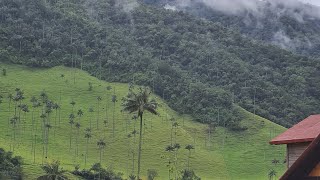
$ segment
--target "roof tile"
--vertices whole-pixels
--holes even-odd
[[[303,142],[310,142],[314,140],[320,133],[320,114],[316,115],[312,115],[295,125],[283,133],[279,135],[270,141],[270,144],[285,144]]]

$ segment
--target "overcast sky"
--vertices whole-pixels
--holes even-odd
[[[301,0],[301,1],[312,4],[320,6],[320,0]]]

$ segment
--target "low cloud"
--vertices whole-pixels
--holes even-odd
[[[139,7],[139,2],[138,4],[137,0],[116,0],[116,5],[120,7],[122,7],[122,8],[126,13],[130,13],[132,11],[136,8]]]

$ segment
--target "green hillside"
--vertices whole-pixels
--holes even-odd
[[[103,154],[102,164],[106,167],[113,167],[115,171],[121,171],[124,175],[131,174],[132,166],[132,153],[128,153],[131,148],[138,149],[133,145],[134,137],[128,138],[127,135],[134,130],[134,122],[131,114],[121,113],[121,98],[125,96],[128,91],[128,84],[102,82],[93,77],[89,76],[86,72],[65,67],[57,67],[49,69],[37,69],[14,65],[0,64],[1,69],[7,69],[7,76],[0,76],[0,94],[4,97],[0,109],[0,146],[11,151],[15,145],[14,154],[24,157],[24,170],[26,179],[33,179],[41,174],[40,165],[48,160],[42,156],[43,150],[40,119],[41,108],[34,111],[35,124],[34,129],[37,136],[32,136],[32,110],[30,99],[33,95],[39,98],[40,93],[45,91],[50,99],[60,104],[61,109],[60,124],[58,115],[56,120],[54,110],[51,116],[51,123],[52,127],[49,132],[48,161],[55,159],[60,160],[64,169],[73,170],[75,165],[79,164],[81,168],[88,168],[94,163],[99,162],[99,152],[96,144],[99,139],[105,139],[106,147]],[[165,150],[166,146],[170,144],[171,124],[169,119],[176,118],[179,124],[177,131],[177,141],[182,147],[178,152],[178,170],[186,168],[188,151],[183,148],[188,144],[194,144],[195,150],[191,152],[190,165],[202,179],[266,179],[268,172],[273,166],[270,160],[275,159],[281,160],[279,164],[275,167],[279,175],[283,173],[284,167],[282,163],[285,156],[284,147],[268,145],[268,142],[272,137],[285,130],[285,128],[240,109],[244,115],[242,123],[249,129],[242,132],[232,132],[220,127],[213,130],[210,143],[207,131],[208,126],[192,121],[189,117],[179,115],[164,104],[160,98],[156,97],[157,101],[162,105],[159,109],[160,117],[146,114],[143,135],[142,173],[145,177],[147,169],[155,169],[160,173],[158,179],[168,179],[168,170],[166,166],[168,154]],[[25,98],[22,102],[29,106],[30,112],[21,114],[22,122],[20,133],[15,134],[17,139],[13,142],[13,126],[7,123],[14,113],[14,102],[11,103],[9,112],[9,102],[7,95],[14,92],[15,88],[19,88],[24,92]],[[76,102],[74,108],[75,114],[80,108],[83,112],[80,122],[81,126],[78,137],[78,155],[75,155],[77,130],[73,126],[72,133],[72,145],[70,150],[69,146],[70,134],[69,115],[72,111],[71,100]],[[84,135],[84,129],[89,127],[90,118],[92,122],[92,137],[89,142],[88,157],[86,167],[84,162],[86,142]],[[113,105],[111,98],[114,90],[118,100],[115,105],[115,138],[112,138]],[[99,131],[96,127],[98,115],[97,95],[102,97],[99,110]],[[36,137],[35,157],[33,151],[34,137]],[[93,86],[92,92],[88,90],[90,81]],[[91,106],[95,111],[91,113],[87,111]],[[113,90],[107,90],[106,86],[112,86]],[[106,128],[103,123],[104,119],[108,122]],[[105,108],[107,106],[107,118]]]

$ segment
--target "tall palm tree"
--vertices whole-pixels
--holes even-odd
[[[8,99],[8,111],[10,114],[11,110],[11,103],[13,99],[13,96],[10,92],[10,95],[9,93],[7,97]],[[10,124],[10,118],[8,118],[8,129],[7,127],[8,131],[7,133],[9,134]]]
[[[27,112],[29,112],[29,109],[27,105],[26,104],[22,104],[21,107],[22,111],[24,112],[24,116],[23,127],[24,127],[23,131],[25,131],[26,117]]]
[[[60,166],[60,162],[58,161],[53,161],[53,162],[49,164],[45,164],[42,168],[45,172],[45,175],[43,175],[37,178],[37,180],[64,180],[69,179],[63,174],[67,172],[58,166]]]
[[[3,99],[2,101],[3,97],[4,96],[0,95],[0,104],[4,103],[3,102]]]
[[[117,96],[115,95],[112,96],[113,108],[113,137],[114,139],[115,129],[115,104],[117,101]]]
[[[34,123],[35,120],[34,117],[35,108],[37,108],[38,102],[37,98],[35,96],[31,96],[33,97],[30,99],[30,101],[32,104],[32,113],[31,117],[32,119],[32,125],[31,134],[33,138]]]
[[[46,160],[48,158],[48,154],[49,142],[49,131],[52,127],[48,122],[45,126],[46,130],[45,137],[46,153],[45,151],[46,155],[45,153]]]
[[[123,105],[123,111],[127,111],[130,113],[137,112],[138,116],[139,118],[140,116],[140,128],[139,132],[140,136],[139,139],[138,160],[138,170],[137,177],[139,180],[140,176],[141,156],[142,136],[143,116],[144,112],[146,111],[156,115],[158,115],[158,113],[156,109],[158,105],[155,100],[150,100],[151,91],[147,88],[140,88],[140,91],[137,93],[132,90],[130,90],[126,97],[123,98],[123,102],[122,107]]]
[[[72,100],[70,103],[72,106],[72,114],[74,111],[74,107],[76,103],[76,102]]]
[[[89,110],[89,112],[91,115],[89,118],[89,122],[90,126],[89,126],[91,130],[92,126],[92,117],[93,119],[92,113],[93,115],[94,110],[93,107],[90,107]]]
[[[10,123],[13,127],[13,143],[12,148],[13,146],[13,153],[14,151],[16,137],[16,125],[18,122],[18,118],[19,117],[15,116],[14,117],[10,119]]]
[[[60,107],[58,103],[53,103],[52,108],[54,111],[55,109],[55,122],[54,123],[56,127],[56,122],[58,115],[58,110]]]
[[[10,113],[11,107],[11,103],[13,99],[13,96],[10,92],[10,95],[9,93],[7,97],[8,99],[8,109]]]
[[[169,145],[165,148],[165,152],[166,151],[170,153],[168,160],[168,166],[167,164],[169,176],[169,180],[171,179],[171,174],[173,170],[173,168],[171,164],[172,164],[172,155],[170,155],[174,152],[175,148],[171,145]]]
[[[72,128],[75,122],[74,121],[75,116],[74,115],[72,112],[69,116],[70,131],[70,137],[69,150],[71,149],[72,137],[73,132],[72,134]]]
[[[55,115],[54,126],[56,127],[57,123],[58,111],[60,107],[58,103],[53,103],[52,105],[52,109],[55,110]],[[55,138],[55,133],[56,129],[55,127],[54,129],[54,140]]]
[[[45,91],[42,91],[40,94],[41,99],[43,104],[45,104],[48,99],[48,97]]]
[[[189,151],[188,158],[188,171],[190,167],[190,160],[191,154],[191,150],[194,149],[194,146],[190,144],[189,144],[184,148],[187,149]]]
[[[85,136],[84,136],[86,139],[86,148],[85,163],[85,167],[86,165],[86,164],[88,156],[88,147],[89,141],[92,136],[91,133],[91,129],[90,128],[86,128],[85,132]]]
[[[97,117],[97,129],[99,129],[99,125],[100,111],[100,101],[102,100],[101,96],[98,96],[97,98],[98,104]]]
[[[75,153],[77,157],[78,155],[78,143],[79,131],[81,126],[79,122],[78,121],[75,125],[75,126],[77,129],[76,142],[76,150]]]
[[[98,148],[100,152],[100,165],[102,161],[102,150],[105,148],[106,144],[103,139],[100,139],[97,143]]]
[[[108,124],[108,101],[106,101],[105,113],[107,114],[105,114],[106,118],[105,120]],[[107,92],[106,91],[107,98],[109,93],[108,92],[113,88],[111,86],[107,86],[106,88]]]
[[[174,160],[175,172],[175,179],[177,179],[177,171],[178,157],[178,151],[181,147],[179,143],[175,143],[173,146],[175,150],[175,154],[174,152],[175,156]]]
[[[276,174],[277,174],[275,170],[273,169],[271,169],[268,174],[269,180],[273,180],[274,178],[275,176],[276,178]]]
[[[80,122],[80,120],[83,115],[83,112],[80,108],[77,113],[77,114],[79,118],[78,122]]]

